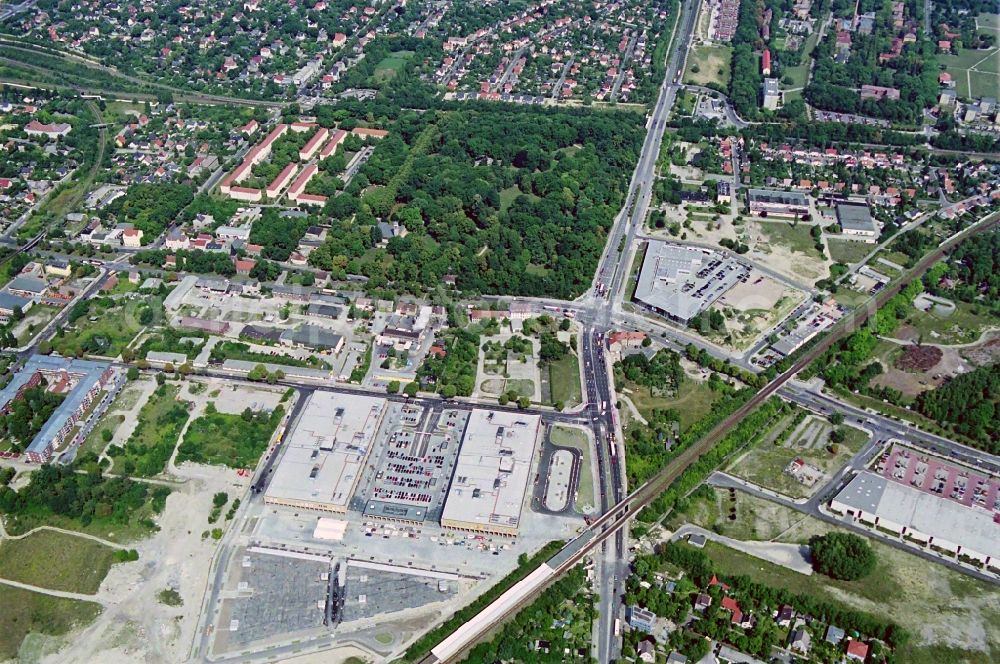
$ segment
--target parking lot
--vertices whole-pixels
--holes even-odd
[[[352,508],[363,512],[366,518],[390,518],[420,523],[427,519],[438,522],[455,464],[461,440],[469,415],[468,411],[456,410],[426,409],[420,406],[399,404],[391,406],[381,440],[375,447],[352,503]]]
[[[230,598],[224,601],[222,613],[217,625],[216,651],[227,651],[254,643],[323,627],[332,567],[328,561],[313,560],[244,550],[235,557],[227,589]]]
[[[458,581],[417,573],[400,572],[348,564],[346,576],[343,622],[376,617],[383,614],[423,607],[431,603],[448,600],[455,596],[459,589]]]

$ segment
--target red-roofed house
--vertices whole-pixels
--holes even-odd
[[[380,139],[388,136],[389,132],[386,130],[362,127],[354,128],[351,133],[362,138],[376,138]]]
[[[67,135],[72,129],[71,125],[67,123],[62,123],[44,124],[36,120],[31,120],[24,128],[25,133],[30,136],[44,136],[52,138],[61,137]]]
[[[238,259],[234,259],[234,264],[237,274],[242,275],[249,275],[249,274],[256,264],[256,261],[249,259]]]
[[[131,248],[137,248],[141,247],[141,240],[143,236],[143,232],[141,229],[129,228],[123,231],[122,238],[122,242],[123,246]]]
[[[639,331],[615,331],[608,335],[608,343],[610,348],[617,346],[624,348],[632,348],[640,346],[646,337],[646,333]]]
[[[735,624],[742,624],[743,613],[735,599],[729,596],[722,597],[721,606],[722,608],[731,612],[731,622]]]
[[[770,75],[771,71],[771,55],[769,49],[765,48],[763,51],[762,60],[762,74],[766,76]]]
[[[849,640],[847,645],[846,654],[848,659],[863,662],[867,659],[869,651],[869,646],[861,641],[853,640]]]

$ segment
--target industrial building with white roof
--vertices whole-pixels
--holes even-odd
[[[713,304],[721,296],[740,281],[749,278],[750,269],[732,257],[712,250],[652,240],[648,245],[633,299],[649,308],[682,323],[686,323]]]
[[[864,523],[902,535],[916,542],[932,546],[938,549],[979,561],[992,569],[1000,571],[1000,514],[977,506],[967,506],[948,498],[914,488],[868,471],[861,471],[831,500],[830,509],[836,512],[851,516]]]
[[[476,410],[470,416],[441,519],[441,526],[463,530],[510,536],[517,535],[537,443],[541,417],[524,413]]]
[[[346,512],[387,409],[387,399],[322,391],[315,391],[309,398],[294,429],[284,445],[285,449],[265,494],[266,503],[337,513]]]

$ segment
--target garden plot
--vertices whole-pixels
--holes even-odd
[[[515,334],[504,333],[486,339],[480,349],[479,375],[487,377],[479,384],[477,392],[482,396],[497,397],[505,394],[528,398],[536,403],[541,400],[540,386],[541,380],[538,362],[538,340]]]

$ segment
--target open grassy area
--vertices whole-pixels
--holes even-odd
[[[538,197],[532,193],[525,194],[516,184],[499,192],[500,208],[501,213],[506,211],[513,203],[516,198],[521,195],[525,195],[532,200],[538,200]]]
[[[391,53],[377,64],[372,78],[375,83],[384,83],[391,79],[399,71],[403,68],[408,60],[414,55],[414,51],[397,51]]]
[[[101,612],[101,606],[97,603],[53,597],[0,584],[0,659],[7,660],[15,658],[22,642],[29,633],[37,633],[53,636],[61,636],[76,628],[92,622]]]
[[[706,383],[697,382],[692,379],[686,379],[676,396],[666,397],[653,395],[650,388],[630,382],[626,382],[622,389],[643,416],[647,418],[651,416],[652,411],[658,409],[676,409],[680,414],[680,421],[682,432],[709,413],[712,405],[719,397],[719,393],[712,391]]]
[[[61,311],[61,307],[42,304],[36,304],[29,309],[20,325],[21,329],[17,332],[17,342],[19,346],[25,345],[39,332]]]
[[[575,354],[570,353],[556,361],[550,362],[548,368],[549,374],[551,398],[554,403],[560,401],[567,407],[572,407],[582,402],[582,390],[578,358]]]
[[[776,426],[745,454],[732,463],[727,472],[763,487],[769,488],[791,497],[798,498],[809,496],[861,449],[868,437],[862,430],[851,427],[843,427],[846,437],[844,442],[833,447],[829,446],[829,436],[833,428],[829,423],[814,416],[807,417],[798,424],[794,416],[789,416]],[[824,473],[813,486],[807,486],[784,471],[797,458]]]
[[[704,550],[726,574],[747,575],[762,583],[841,604],[847,607],[885,616],[904,627],[912,636],[910,642],[897,653],[897,661],[918,664],[998,661],[1000,653],[1000,589],[950,570],[942,566],[873,541],[878,562],[875,572],[860,580],[850,582],[834,580],[818,574],[807,576],[710,541]],[[807,530],[829,530],[823,523],[815,529],[816,521],[807,517]]]
[[[113,446],[108,449],[108,453],[115,458],[115,470],[146,477],[153,476],[163,472],[176,444],[181,431],[188,418],[188,404],[178,399],[179,385],[166,384],[157,388],[139,411],[138,424],[124,447]]]
[[[240,468],[256,466],[261,454],[266,450],[269,442],[284,412],[280,406],[270,413],[262,411],[255,413],[247,411],[240,415],[220,413],[211,404],[204,415],[191,422],[179,447],[176,462],[189,461]]]
[[[76,356],[81,352],[108,357],[117,357],[121,352],[144,326],[139,322],[143,311],[148,308],[153,312],[152,320],[156,319],[162,311],[162,298],[154,296],[112,302],[109,298],[96,298],[83,303],[87,308],[86,313],[62,329],[53,340],[52,345],[54,350],[65,356]]]
[[[792,99],[801,97],[801,89],[805,87],[808,81],[809,68],[811,60],[809,55],[815,47],[819,37],[820,31],[816,30],[811,33],[806,39],[803,46],[801,62],[798,66],[785,68],[783,74],[793,80],[789,86],[781,86],[787,89],[797,91],[790,95],[786,93],[786,103]]]
[[[691,52],[688,59],[684,79],[685,84],[701,85],[703,86],[712,83],[718,83],[724,87],[728,85],[731,75],[732,48],[728,46],[713,46],[701,45],[695,47]]]
[[[976,23],[979,30],[991,30],[993,31],[1000,30],[1000,14],[996,13],[982,13],[977,16]]]
[[[591,447],[588,436],[582,431],[576,428],[563,426],[552,426],[550,433],[550,441],[556,445],[575,448],[581,452],[581,459],[580,476],[575,506],[578,511],[586,511],[590,508],[596,508],[595,495],[595,490],[592,473]]]
[[[834,261],[849,264],[857,263],[864,259],[873,249],[873,245],[857,241],[842,239],[828,238],[827,244],[831,257]]]
[[[793,252],[805,254],[821,260],[820,254],[816,251],[815,244],[810,232],[811,226],[804,224],[793,224],[789,222],[757,222],[770,243],[787,247]]]
[[[997,76],[1000,72],[1000,47],[995,47],[988,49],[961,49],[957,55],[939,55],[938,60],[952,76],[956,86],[956,91],[960,97],[971,99],[983,96],[996,96],[1000,90],[1000,84],[997,80]]]
[[[933,313],[933,309],[927,312],[922,312],[913,307],[903,325],[911,325],[922,335],[924,342],[942,344],[960,344],[975,342],[987,327],[1000,325],[1000,321],[992,318],[982,308],[963,302],[955,301],[956,309],[951,315],[943,316]]]
[[[113,564],[114,550],[90,539],[52,531],[38,531],[23,539],[0,541],[0,577],[14,581],[49,589],[76,593],[95,594]]]

